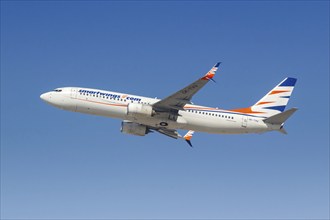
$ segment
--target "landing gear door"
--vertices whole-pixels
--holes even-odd
[[[76,88],[72,88],[71,91],[71,98],[76,99],[77,95],[77,89]]]
[[[243,116],[242,119],[242,127],[246,128],[247,126],[248,120],[248,116]]]

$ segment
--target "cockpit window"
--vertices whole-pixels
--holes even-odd
[[[57,92],[61,92],[63,90],[59,89],[54,89],[53,91]]]

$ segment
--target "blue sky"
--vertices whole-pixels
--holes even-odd
[[[329,1],[183,1],[179,2],[89,1],[1,1],[1,219],[71,218],[82,219],[145,218],[288,219],[329,219]],[[194,148],[189,148],[186,143],[152,133],[144,138],[121,134],[119,120],[67,112],[53,108],[39,99],[41,93],[63,86],[76,86],[96,88],[162,98],[190,83],[210,69],[218,60],[223,62],[216,78],[217,83],[210,83],[193,98],[194,103],[227,109],[250,106],[284,78],[288,76],[299,78],[288,107],[298,107],[299,111],[285,124],[289,135],[283,135],[277,132],[255,135],[216,135],[196,133],[193,140]]]

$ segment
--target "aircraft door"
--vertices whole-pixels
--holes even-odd
[[[77,95],[77,89],[73,88],[71,90],[71,98],[76,99]]]
[[[242,116],[242,127],[246,128],[247,126],[248,120],[248,116]]]

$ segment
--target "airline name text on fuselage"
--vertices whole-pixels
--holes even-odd
[[[94,91],[82,89],[81,89],[77,92],[81,93],[85,93],[93,95],[98,95],[107,97],[115,99],[124,99],[132,101],[141,101],[141,98],[132,97],[127,95],[120,95],[108,93],[106,93],[98,91]]]

